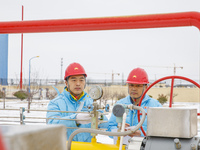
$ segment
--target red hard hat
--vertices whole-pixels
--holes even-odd
[[[85,72],[84,68],[78,63],[74,63],[76,62],[72,63],[67,67],[67,68],[65,72],[65,74],[64,79],[65,79],[70,76],[75,75],[85,75],[87,78],[87,74]]]
[[[126,83],[139,84],[147,84],[149,83],[148,76],[145,70],[141,68],[136,68],[134,69],[130,72],[128,77]]]

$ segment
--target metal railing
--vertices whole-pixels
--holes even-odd
[[[110,79],[86,79],[86,82],[87,86],[93,85],[96,84],[104,86],[119,85],[126,85],[126,79],[115,79],[114,81]],[[64,80],[56,79],[31,79],[30,82],[32,86],[56,86],[58,85],[65,86]],[[18,86],[20,82],[19,79],[1,78],[0,79],[0,85]],[[191,87],[195,87],[191,85],[193,84],[188,84],[188,83],[181,80],[175,80],[175,86],[180,87],[186,87],[184,86]],[[29,84],[29,80],[27,79],[23,79],[23,86],[28,86]],[[161,82],[161,84],[165,84],[165,86],[170,86],[170,83],[166,82]],[[196,82],[199,83],[199,80],[197,79],[192,79]],[[150,83],[154,82],[156,80],[150,80]]]
[[[113,81],[110,79],[86,79],[86,84],[89,85],[99,84],[107,86],[114,85],[124,85],[126,84],[126,80],[120,79],[116,79]],[[32,86],[50,86],[55,85],[53,86],[62,85],[64,86],[65,84],[64,80],[56,79],[31,79],[30,82]],[[0,85],[8,85],[13,86],[11,85],[16,85],[18,86],[20,82],[19,79],[10,79],[0,78]],[[23,79],[23,81],[22,81],[24,86],[28,86],[29,84],[29,80],[27,79]]]
[[[0,125],[3,121],[5,125],[5,121],[7,124],[11,125],[13,123],[19,123],[21,125],[25,125],[27,123],[40,123],[47,124],[47,120],[51,119],[58,120],[69,120],[80,121],[84,121],[84,119],[74,119],[58,118],[52,118],[32,116],[27,116],[23,113],[26,111],[33,111],[48,112],[52,112],[69,113],[89,113],[87,112],[68,111],[64,111],[48,110],[43,110],[39,109],[41,110],[31,109],[26,109],[23,107],[18,108],[20,109],[0,109],[0,111],[20,111],[19,116],[6,116],[4,115],[0,116],[0,119],[4,118],[3,119],[5,120],[1,120],[0,121]],[[65,127],[68,128],[73,129],[77,129],[80,127]],[[43,121],[32,121],[35,120],[37,119],[42,120],[46,120],[42,122]],[[7,119],[20,119],[18,120],[6,120]],[[106,122],[108,121],[99,121],[102,123]],[[31,121],[27,121],[26,119],[31,119]],[[103,115],[107,115],[107,113],[103,113]],[[103,128],[102,130],[104,130]]]

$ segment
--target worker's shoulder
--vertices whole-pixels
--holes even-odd
[[[130,103],[130,96],[126,96],[128,97],[125,97],[117,101],[118,104],[123,104]]]
[[[63,94],[59,94],[59,95],[50,101],[50,103],[58,103],[59,101],[63,101],[64,99],[64,95]]]

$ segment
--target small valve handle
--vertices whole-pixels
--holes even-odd
[[[89,111],[93,111],[94,107],[91,103],[90,105],[87,106],[88,110]]]
[[[108,103],[105,107],[105,111],[108,112],[109,112],[109,109],[110,107]]]

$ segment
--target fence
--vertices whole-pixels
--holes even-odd
[[[19,111],[19,116],[9,116],[5,115],[7,116],[1,116],[3,115],[0,116],[1,120],[0,119],[0,124],[5,124],[5,123],[10,125],[14,123],[19,123],[20,125],[24,125],[28,123],[33,123],[31,124],[36,123],[45,124],[47,123],[49,119],[60,120],[68,120],[81,121],[85,121],[82,119],[69,119],[63,118],[65,119],[61,118],[50,118],[34,116],[27,116],[23,113],[25,113],[25,108],[23,107],[18,108],[20,109],[0,109],[0,111]],[[27,109],[27,111],[44,112],[52,112],[69,113],[87,113],[89,112],[84,112],[68,111],[63,111],[47,110],[41,110],[31,109]],[[65,127],[68,128],[73,129],[77,129],[80,127]],[[108,121],[98,121],[102,123],[106,122]],[[103,113],[103,115],[107,115],[107,113]],[[26,121],[26,119],[29,119],[29,121]],[[39,120],[44,120],[42,121],[37,121]]]
[[[93,85],[96,84],[105,86],[118,85],[126,85],[126,80],[122,79],[117,79],[113,80],[109,79],[86,79],[86,82],[87,86]],[[31,79],[30,82],[31,85],[34,86],[46,86],[51,85],[49,86],[65,85],[64,80],[56,79]],[[0,78],[0,85],[15,85],[19,86],[20,81],[18,80],[20,79],[10,79]],[[184,81],[185,80],[176,79],[175,82],[175,86],[180,86],[178,87],[185,86],[192,86],[192,84]],[[22,82],[24,86],[28,86],[29,84],[29,79],[23,79]],[[164,84],[169,87],[171,82],[165,81],[161,83]],[[150,83],[152,83],[156,80],[150,80]],[[199,83],[199,80],[193,80],[198,83]]]
[[[30,82],[31,85],[38,86],[45,86],[52,85],[56,86],[57,85],[65,85],[64,80],[56,79],[31,79]],[[108,79],[87,79],[86,82],[87,85],[100,84],[108,86],[111,85],[125,85],[126,83],[126,81],[125,80],[121,80],[117,79],[113,81]],[[20,82],[19,79],[10,79],[0,78],[0,85],[19,85]],[[28,86],[29,84],[29,79],[23,79],[22,82],[24,86]]]

